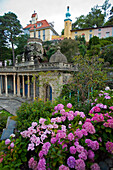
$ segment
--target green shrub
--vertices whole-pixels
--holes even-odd
[[[39,101],[35,100],[34,102],[29,104],[30,103],[23,103],[19,109],[18,111],[17,109],[17,129],[22,131],[23,130],[24,130],[30,126],[33,121],[37,122],[38,121],[40,117],[47,118],[47,117],[51,117],[51,113],[53,112],[54,106],[52,103],[53,102],[48,101],[44,103],[43,101]]]

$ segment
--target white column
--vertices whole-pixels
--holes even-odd
[[[24,75],[22,75],[22,82],[23,94],[23,98],[25,98],[25,90],[24,79]]]
[[[21,97],[20,96],[20,78],[18,74],[17,76],[17,96]]]
[[[28,87],[28,99],[30,99],[30,79],[29,75],[27,75]]]
[[[14,73],[13,78],[13,96],[16,96],[16,78],[15,80],[16,75]]]
[[[7,75],[5,75],[5,95],[8,96],[8,92],[7,83]]]
[[[33,98],[35,101],[36,95],[36,81],[34,77],[33,84]]]

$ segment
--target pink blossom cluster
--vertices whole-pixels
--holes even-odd
[[[92,150],[88,150],[88,158],[92,160],[93,160],[95,155],[93,151]]]
[[[92,114],[92,113],[96,112],[100,112],[101,110],[98,106],[95,106],[88,112]]]
[[[110,106],[109,109],[113,111],[113,106]]]
[[[91,170],[100,170],[100,168],[98,164],[96,163],[95,163],[91,165]]]
[[[96,103],[96,106],[103,109],[107,109],[107,105],[103,105],[102,103],[98,103],[97,105]]]
[[[61,165],[59,168],[59,170],[70,170],[69,167],[65,166],[66,165]]]
[[[109,119],[108,118],[107,123],[106,121],[103,125],[106,127],[109,127],[113,129],[113,118]]]
[[[10,139],[6,139],[5,141],[5,145],[11,144],[10,145],[10,147],[13,148],[14,146],[14,142],[10,142],[12,141]]]
[[[94,127],[91,122],[85,122],[82,126],[82,128],[86,130],[88,133],[93,134],[96,132]]]
[[[104,121],[104,117],[102,113],[100,114],[96,113],[92,118],[91,120],[94,121],[99,122],[103,122]]]
[[[36,162],[32,156],[28,162],[29,169],[30,168],[34,170],[37,170],[37,160]]]
[[[89,139],[87,139],[86,138],[85,143],[87,143],[88,147],[91,147],[93,151],[94,150],[98,150],[99,148],[99,143],[97,141],[93,141]]]
[[[75,162],[75,169],[78,170],[85,170],[85,165],[86,167],[84,160],[80,159],[77,159]]]
[[[113,143],[108,141],[106,144],[106,149],[109,153],[113,154]]]
[[[46,170],[46,162],[45,158],[42,158],[41,160],[40,158],[37,166],[37,170]]]

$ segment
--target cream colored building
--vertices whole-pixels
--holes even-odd
[[[57,32],[55,31],[53,23],[48,23],[47,20],[44,20],[38,21],[38,17],[37,13],[34,12],[34,14],[32,14],[30,24],[29,23],[26,27],[22,28],[24,29],[24,33],[27,34],[31,35],[30,36],[30,38],[37,38],[42,40],[43,41],[47,41],[52,40],[52,36],[59,36]]]

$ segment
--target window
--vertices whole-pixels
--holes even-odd
[[[92,32],[92,30],[89,30],[89,32]]]
[[[89,37],[90,40],[92,38],[92,34],[90,34]]]
[[[101,31],[101,29],[98,29],[98,31]]]
[[[37,26],[38,27],[42,26],[42,23],[38,23]]]
[[[106,32],[106,37],[109,37],[110,36],[110,32]]]
[[[43,40],[45,40],[45,30],[43,30]]]
[[[77,34],[77,32],[74,33]]]
[[[77,34],[75,37],[75,40],[77,40]]]
[[[40,40],[40,29],[38,32],[38,37]]]
[[[101,38],[101,33],[98,33],[98,37]]]

